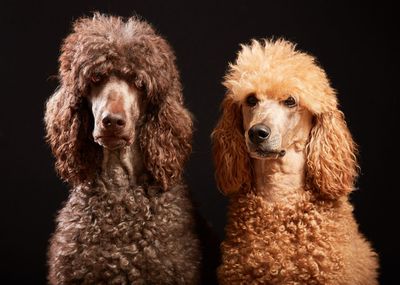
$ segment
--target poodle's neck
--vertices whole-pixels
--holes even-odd
[[[140,179],[143,175],[143,163],[141,155],[138,146],[134,142],[131,146],[115,150],[110,150],[106,148],[103,148],[103,157],[101,179],[105,185],[112,187],[121,187],[134,186],[138,184]]]
[[[253,159],[253,163],[256,185],[256,194],[264,197],[266,202],[277,203],[283,204],[288,206],[293,205],[298,201],[302,200],[304,196],[305,164],[306,159],[304,150],[295,150],[294,148],[286,151],[285,156],[275,159],[276,158],[260,160],[258,159]]]

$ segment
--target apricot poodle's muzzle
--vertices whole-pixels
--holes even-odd
[[[285,155],[286,151],[280,148],[281,140],[279,135],[271,135],[271,130],[266,124],[259,123],[252,126],[248,131],[248,135],[249,143],[248,145],[250,153],[253,157],[259,158],[272,157],[281,157]]]

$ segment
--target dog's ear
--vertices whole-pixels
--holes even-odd
[[[156,182],[166,190],[180,182],[182,176],[184,164],[191,151],[191,145],[193,125],[190,113],[184,108],[182,100],[180,96],[168,96],[160,105],[148,106],[147,117],[140,131],[140,145],[144,158],[144,162],[147,169],[152,175]]]
[[[224,100],[222,104],[222,115],[217,125],[212,134],[214,163],[216,168],[216,179],[219,190],[228,195],[235,192],[244,187],[250,186],[252,179],[251,165],[245,142],[243,131],[243,127],[241,107],[231,99],[229,95]]]
[[[94,174],[97,170],[95,166],[100,165],[98,161],[101,155],[101,151],[97,145],[92,142],[90,129],[92,124],[91,114],[88,110],[88,106],[83,101],[82,97],[75,96],[62,87],[47,100],[45,115],[46,138],[56,159],[55,166],[58,173],[63,180],[74,185],[80,184],[93,178]]]
[[[314,125],[311,131],[309,143],[306,148],[307,152],[307,158],[306,179],[309,188],[325,198],[334,199],[346,195],[352,191],[357,173],[358,167],[356,159],[357,150],[354,142],[346,124],[343,113],[337,109],[314,116]]]

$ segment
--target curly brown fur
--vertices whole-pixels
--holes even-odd
[[[178,185],[167,192],[159,193],[159,189],[148,186],[138,186],[133,189],[129,187],[112,191],[102,183],[88,185],[83,185],[73,189],[65,206],[60,212],[57,221],[58,225],[57,230],[52,239],[49,254],[51,270],[49,278],[52,284],[195,284],[198,267],[198,250],[195,239],[186,232],[193,227],[193,220],[189,214],[192,210],[186,188]]]
[[[146,168],[165,189],[177,183],[181,179],[182,166],[191,149],[192,124],[189,114],[182,107],[182,98],[178,72],[174,63],[175,57],[168,43],[162,38],[145,22],[132,18],[125,22],[121,18],[96,15],[92,18],[81,18],[74,23],[73,33],[66,38],[63,44],[60,59],[60,72],[61,88],[48,100],[45,118],[47,132],[47,139],[56,158],[56,169],[62,178],[73,185],[78,185],[85,181],[93,179],[98,170],[94,165],[100,165],[101,157],[101,149],[89,135],[91,113],[85,101],[93,77],[106,77],[113,73],[117,73],[121,77],[127,78],[138,87],[145,90],[149,106],[146,116],[147,122],[140,135],[140,144],[145,155]],[[152,131],[157,131],[159,135],[153,135]]]
[[[295,50],[294,45],[284,40],[258,42],[254,40],[251,45],[243,46],[235,63],[231,64],[224,83],[228,91],[223,103],[223,114],[212,135],[218,185],[223,193],[230,195],[230,202],[225,240],[222,244],[222,263],[218,270],[220,284],[377,284],[377,255],[359,231],[352,213],[353,209],[348,199],[357,175],[356,146],[346,125],[343,113],[338,110],[336,96],[324,72],[315,62],[313,57]]]
[[[191,150],[192,126],[191,116],[183,105],[179,75],[175,65],[175,57],[169,45],[145,22],[132,17],[125,21],[120,18],[95,14],[93,18],[83,18],[76,21],[72,33],[64,41],[60,58],[60,87],[48,101],[45,117],[48,142],[56,159],[56,168],[61,178],[73,186],[68,201],[57,217],[57,228],[51,239],[49,253],[49,283],[54,284],[197,284],[199,276],[200,258],[199,243],[194,233],[194,222],[192,205],[186,187],[182,185],[183,166]],[[121,126],[112,125],[111,130],[105,119],[107,114],[118,116],[125,120]]]

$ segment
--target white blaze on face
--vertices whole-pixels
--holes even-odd
[[[121,145],[121,142],[125,141],[124,145],[128,145],[132,143],[134,139],[136,123],[140,115],[139,92],[135,87],[130,85],[124,80],[114,77],[110,77],[109,80],[98,85],[92,86],[90,94],[88,97],[92,110],[95,123],[93,131],[93,136],[96,142],[107,147],[107,145],[114,145],[113,142],[120,141],[116,146]],[[119,120],[116,127],[106,127],[105,121],[108,118],[116,118]]]

